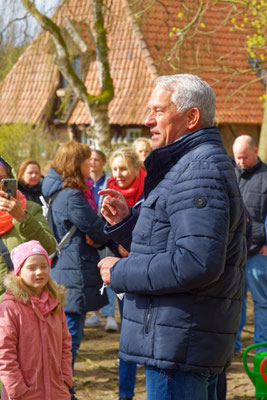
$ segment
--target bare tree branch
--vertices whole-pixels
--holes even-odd
[[[104,18],[102,12],[102,0],[92,0],[93,18],[93,31],[98,69],[101,92],[99,95],[89,94],[83,82],[76,73],[72,67],[68,48],[59,26],[49,18],[38,11],[33,1],[29,0],[20,0],[24,6],[36,19],[44,30],[50,33],[56,49],[56,64],[76,95],[85,105],[89,113],[91,121],[91,127],[99,142],[104,151],[110,152],[110,131],[108,117],[108,106],[114,95],[113,82],[110,73],[108,59],[108,49],[106,41],[106,31],[104,25]]]

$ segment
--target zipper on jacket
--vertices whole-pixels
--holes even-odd
[[[145,324],[145,333],[148,334],[149,332],[150,324],[151,320],[152,306],[152,298],[150,295],[149,299],[148,310],[146,317]]]

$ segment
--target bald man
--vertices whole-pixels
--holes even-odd
[[[241,135],[234,141],[233,150],[236,165],[235,169],[239,186],[243,200],[251,217],[252,223],[252,243],[248,250],[248,255],[246,267],[246,285],[244,297],[239,331],[237,337],[235,348],[235,352],[236,356],[241,355],[241,333],[246,321],[246,301],[247,287],[251,292],[254,304],[254,323],[255,325],[254,338],[255,343],[267,342],[267,255],[266,236],[264,224],[267,213],[267,165],[261,161],[258,155],[258,150],[252,137],[245,135]],[[266,348],[258,348],[258,351],[263,350],[267,350]]]

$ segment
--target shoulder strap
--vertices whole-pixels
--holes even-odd
[[[67,241],[69,241],[77,229],[77,225],[72,225],[68,232],[66,233],[59,243],[56,240],[56,251],[49,256],[50,259],[52,259],[56,256],[60,255],[62,249]],[[53,227],[52,208],[51,206],[53,201],[61,190],[61,189],[52,194],[54,195],[52,195],[49,199],[48,204],[49,205],[48,210],[48,214],[47,219],[48,217],[48,223],[52,232],[55,238],[55,236]]]
[[[0,237],[0,253],[4,259],[6,263],[9,270],[13,270],[14,269],[13,264],[11,260],[10,253],[6,247],[2,239]]]
[[[49,198],[48,203],[48,207],[47,220],[51,231],[54,237],[55,237],[54,227],[53,225],[52,208],[52,203],[57,196],[58,194],[61,190],[57,190],[59,191],[54,192],[52,196]]]
[[[56,256],[60,255],[61,251],[65,244],[73,235],[77,229],[77,227],[76,225],[72,225],[70,229],[64,236],[59,243],[56,244],[56,251],[49,256],[50,259],[52,259]]]

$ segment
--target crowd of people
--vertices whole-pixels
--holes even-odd
[[[149,111],[145,123],[153,138],[138,138],[132,145],[119,148],[110,155],[108,163],[103,152],[72,140],[59,146],[46,177],[42,176],[40,165],[34,160],[23,161],[16,173],[8,161],[0,156],[0,279],[2,299],[0,305],[0,378],[2,382],[2,399],[55,400],[77,399],[72,382],[74,364],[85,328],[103,325],[107,332],[119,331],[115,315],[116,302],[120,310],[119,384],[118,395],[120,400],[133,400],[137,365],[145,365],[147,400],[226,400],[226,372],[234,355],[241,354],[241,333],[245,323],[247,289],[251,290],[255,311],[255,343],[267,341],[266,297],[267,273],[266,263],[267,247],[265,226],[267,213],[266,166],[258,157],[256,144],[250,136],[239,136],[233,145],[234,161],[227,155],[218,129],[214,126],[215,96],[210,86],[196,75],[180,74],[158,77],[148,104]],[[2,179],[18,179],[18,189],[14,198],[1,185]],[[42,205],[47,202],[51,206],[52,226],[43,214]]]

